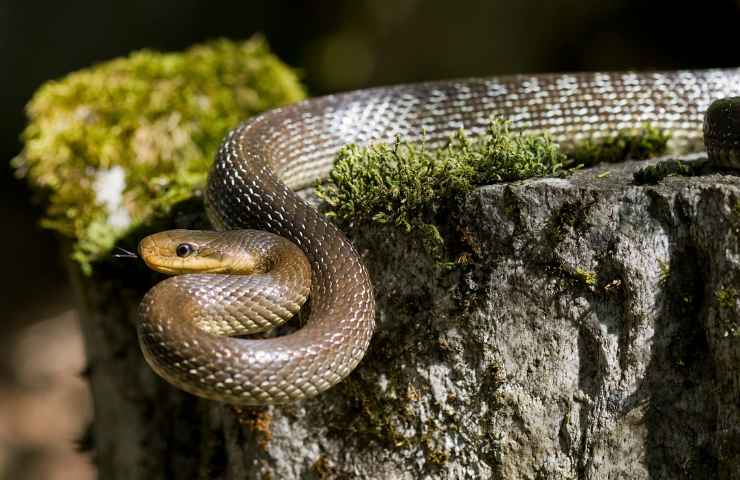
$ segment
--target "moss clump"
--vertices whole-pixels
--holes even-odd
[[[590,271],[577,267],[574,273],[574,278],[584,285],[590,288],[594,288],[597,284],[597,276],[596,272]]]
[[[668,283],[671,274],[670,269],[670,264],[662,260],[658,259],[658,264],[660,272],[659,275],[659,284],[664,285]]]
[[[29,124],[23,135],[25,149],[14,161],[16,171],[46,196],[48,205],[43,225],[75,240],[73,257],[89,270],[89,263],[107,254],[117,238],[156,215],[165,215],[173,204],[189,197],[203,185],[215,152],[227,131],[243,119],[273,107],[302,99],[305,93],[295,74],[275,57],[261,37],[242,42],[220,40],[194,47],[182,53],[162,53],[142,51],[71,74],[61,80],[48,82],[38,90],[27,107]]]
[[[329,205],[328,215],[345,227],[370,222],[396,225],[408,233],[419,233],[429,251],[439,256],[444,243],[436,223],[439,216],[449,212],[462,199],[463,195],[479,185],[556,174],[566,159],[557,145],[546,136],[525,135],[511,132],[507,122],[496,118],[490,122],[486,131],[478,137],[470,138],[463,130],[451,137],[445,147],[438,149],[429,149],[424,142],[414,144],[397,139],[393,145],[381,144],[363,148],[350,144],[338,153],[327,185],[317,187],[317,194]]]
[[[642,160],[661,155],[666,153],[670,137],[669,133],[654,127],[649,124],[645,124],[640,129],[626,129],[602,139],[589,139],[576,143],[573,148],[569,150],[568,156],[571,160],[572,164],[587,167],[593,166],[600,163],[617,163],[628,159],[637,160]]]
[[[645,167],[634,173],[634,180],[637,185],[653,185],[658,183],[668,176],[694,176],[701,175],[705,170],[707,166],[707,162],[698,161],[688,162],[674,160],[670,161],[666,161]]]
[[[724,288],[717,290],[715,295],[719,305],[721,308],[730,309],[734,308],[738,297],[737,291],[733,288]]]
[[[465,194],[480,185],[568,173],[573,169],[605,162],[618,162],[629,158],[642,159],[665,153],[669,135],[649,125],[637,130],[624,130],[604,139],[580,141],[565,152],[547,136],[524,134],[511,131],[509,123],[500,119],[492,119],[484,133],[476,137],[470,137],[462,130],[450,138],[442,149],[428,149],[424,141],[416,144],[397,138],[394,144],[378,144],[363,148],[353,145],[346,146],[337,155],[327,184],[317,188],[318,195],[328,206],[327,213],[344,229],[368,223],[393,224],[405,232],[417,234],[429,253],[440,259],[444,257],[445,244],[439,225],[458,209]]]
[[[715,298],[720,309],[725,310],[730,313],[725,324],[725,336],[729,336],[737,338],[740,337],[740,323],[737,318],[737,316],[731,313],[735,311],[740,294],[736,288],[730,287],[718,289],[715,293]]]

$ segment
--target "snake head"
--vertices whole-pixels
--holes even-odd
[[[178,229],[165,231],[150,235],[141,240],[138,247],[139,255],[150,269],[163,273],[173,275],[188,273],[259,273],[265,270],[263,262],[258,255],[248,249],[234,248],[240,244],[230,237],[236,236],[236,232],[220,232]]]

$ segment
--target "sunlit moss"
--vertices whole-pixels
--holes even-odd
[[[575,269],[574,276],[575,278],[585,285],[592,288],[596,286],[597,282],[597,276],[596,272],[590,271],[578,267]]]
[[[362,148],[355,145],[346,146],[338,153],[327,184],[318,187],[317,193],[328,205],[327,214],[343,227],[372,223],[393,224],[405,232],[418,234],[428,252],[438,258],[443,258],[445,245],[440,225],[458,206],[465,194],[480,185],[521,180],[527,178],[567,174],[574,169],[599,163],[648,158],[664,153],[669,137],[667,133],[647,125],[639,129],[621,131],[602,139],[578,142],[566,151],[545,135],[522,134],[511,130],[508,121],[492,119],[486,131],[477,137],[470,137],[463,130],[451,137],[443,149],[429,149],[424,142],[410,143],[398,138],[393,144],[378,144]]]
[[[25,150],[13,161],[16,171],[47,197],[47,210],[42,224],[74,240],[73,256],[85,267],[108,252],[118,237],[154,216],[166,214],[171,205],[189,197],[203,185],[215,152],[226,132],[245,118],[273,107],[302,99],[306,95],[295,73],[279,61],[260,37],[242,42],[219,40],[197,46],[180,53],[139,52],[73,73],[60,80],[48,82],[38,90],[27,107],[29,123],[23,135]]]
[[[663,285],[667,283],[670,278],[671,273],[670,270],[670,264],[662,260],[658,259],[658,264],[660,272],[659,275],[659,283]]]
[[[733,288],[724,288],[716,291],[715,295],[719,305],[723,308],[728,309],[734,308],[738,297],[737,291]]]
[[[726,310],[729,315],[723,315],[724,319],[722,321],[725,336],[740,337],[740,321],[738,321],[737,315],[730,314],[737,308],[738,299],[740,298],[740,294],[736,288],[732,287],[718,289],[715,293],[715,296],[717,303],[722,310]]]
[[[556,174],[566,159],[555,142],[545,136],[525,135],[510,131],[508,123],[499,119],[491,121],[486,132],[472,139],[463,131],[452,137],[444,148],[430,150],[424,143],[414,144],[397,139],[393,145],[379,144],[364,148],[350,145],[342,149],[337,156],[327,184],[317,188],[318,195],[330,206],[329,216],[334,218],[341,226],[367,222],[386,223],[401,227],[404,231],[419,233],[429,251],[438,254],[444,242],[436,224],[436,216],[446,212],[451,204],[462,199],[463,195],[479,185]]]

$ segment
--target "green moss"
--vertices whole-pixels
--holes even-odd
[[[735,307],[737,300],[738,296],[738,292],[733,288],[724,288],[716,291],[715,295],[720,307],[727,309],[731,309]]]
[[[430,441],[425,444],[425,456],[428,462],[433,465],[437,466],[441,466],[446,464],[449,460],[449,455],[445,450],[439,449],[434,446],[433,442]]]
[[[439,260],[456,257],[445,251],[446,244],[443,226],[457,213],[465,194],[480,185],[569,173],[573,169],[605,162],[618,162],[629,158],[640,159],[664,153],[670,136],[647,124],[642,129],[622,131],[601,140],[588,140],[577,143],[565,152],[547,136],[523,134],[511,131],[509,123],[500,119],[492,119],[486,131],[480,136],[470,137],[463,130],[451,137],[444,148],[430,150],[423,141],[415,145],[397,137],[394,145],[378,144],[363,148],[353,145],[346,146],[338,153],[327,184],[317,188],[317,193],[327,204],[327,213],[344,229],[368,223],[393,224],[406,233],[416,234],[428,252]]]
[[[462,131],[452,137],[444,148],[430,150],[424,142],[414,144],[397,139],[393,145],[379,144],[364,148],[352,145],[343,148],[338,154],[326,185],[318,187],[317,193],[329,206],[328,214],[344,227],[367,223],[392,224],[409,233],[416,233],[422,238],[428,251],[440,257],[444,243],[438,224],[439,218],[455,209],[466,193],[483,184],[512,181],[538,176],[553,175],[559,171],[565,159],[558,146],[547,137],[512,133],[504,120],[492,120],[485,134],[472,138]]]
[[[659,278],[659,282],[662,286],[666,284],[670,278],[670,265],[669,263],[659,259],[658,263],[660,271]]]
[[[740,337],[740,322],[735,314],[734,314],[740,294],[737,289],[731,287],[719,289],[715,293],[715,297],[720,308],[720,309],[728,311],[729,315],[727,315],[724,323],[725,327],[725,336],[730,336],[735,338]]]
[[[577,267],[574,273],[574,278],[583,284],[587,286],[592,288],[597,285],[597,276],[596,272],[590,271]]]
[[[599,139],[587,139],[576,143],[568,152],[571,164],[588,167],[601,163],[615,163],[627,160],[642,160],[664,154],[667,150],[667,146],[671,135],[646,123],[641,129],[625,129],[605,138]]]
[[[689,163],[681,161],[666,161],[651,165],[643,168],[634,173],[634,180],[636,184],[641,185],[649,184],[650,185],[656,184],[668,176],[694,176],[700,174],[704,165],[699,162],[695,162]]]
[[[245,118],[273,107],[302,99],[305,94],[295,74],[275,57],[261,37],[242,42],[218,40],[178,53],[139,52],[73,73],[60,80],[48,82],[38,90],[27,107],[29,123],[23,135],[25,150],[13,161],[18,173],[25,178],[48,199],[44,225],[74,240],[74,257],[89,271],[90,262],[104,257],[119,237],[154,217],[165,215],[173,204],[190,197],[203,185],[215,152],[226,132]],[[113,191],[109,199],[95,191]]]

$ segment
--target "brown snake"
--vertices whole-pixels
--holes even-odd
[[[397,135],[413,141],[424,133],[427,142],[440,143],[463,126],[470,132],[480,132],[493,114],[510,120],[514,129],[549,133],[562,144],[648,123],[671,132],[674,146],[702,142],[702,114],[712,100],[740,94],[740,69],[649,73],[603,73],[534,75],[448,81],[370,89],[314,99],[263,114],[234,129],[224,141],[210,175],[206,195],[209,217],[220,230],[251,228],[272,232],[294,243],[264,232],[242,231],[225,234],[181,231],[162,232],[142,241],[139,250],[149,265],[166,273],[213,272],[173,276],[154,287],[142,301],[138,328],[141,347],[150,366],[170,383],[197,395],[233,404],[264,404],[289,402],[318,394],[345,378],[363,358],[373,332],[375,311],[372,284],[356,251],[343,234],[293,192],[326,177],[337,150],[345,144],[390,141]],[[264,339],[233,338],[256,326],[276,325],[299,309],[306,295],[310,276],[310,315],[304,327],[286,336]]]

